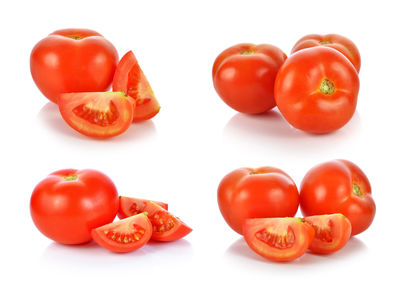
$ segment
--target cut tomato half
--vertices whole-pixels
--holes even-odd
[[[265,258],[275,261],[289,261],[299,257],[305,253],[314,238],[314,230],[312,226],[304,221],[300,218],[258,218],[256,219],[246,219],[243,226],[244,238],[251,249]]]
[[[153,227],[153,233],[151,237],[152,240],[169,242],[170,241],[174,241],[182,238],[188,234],[193,230],[189,227],[177,217],[176,217],[160,206],[153,202],[149,201],[144,208],[143,211],[147,212],[147,215],[151,222]]]
[[[93,240],[106,249],[116,252],[129,252],[138,249],[147,243],[151,237],[152,233],[152,226],[150,221],[146,214],[139,214],[134,216],[117,221],[92,230],[91,233]]]
[[[112,87],[113,91],[123,92],[135,99],[136,103],[136,109],[132,120],[136,122],[150,119],[156,115],[160,111],[160,106],[147,79],[140,67],[136,58],[132,51],[129,51],[123,56],[118,64],[116,71],[114,75]]]
[[[338,213],[339,214],[319,215],[306,217],[303,219],[313,227],[315,232],[315,236],[309,248],[312,252],[320,254],[326,254],[334,252],[342,248],[346,244],[349,239],[351,235],[351,224],[349,220],[343,215]]]
[[[119,205],[118,216],[121,220],[122,219],[139,214],[144,212],[143,210],[146,205],[149,201],[149,200],[130,197],[120,196],[119,199]],[[155,201],[151,201],[153,202],[166,210],[168,210],[168,204],[161,202]]]
[[[90,92],[88,93],[64,93],[59,95],[58,100],[58,105],[62,116],[69,126],[80,133],[91,137],[100,138],[106,138],[115,136],[120,134],[127,130],[132,121],[135,106],[135,102],[132,98],[121,92]]]

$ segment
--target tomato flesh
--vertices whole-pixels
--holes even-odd
[[[144,209],[149,200],[130,197],[120,196],[119,199],[119,206],[118,215],[119,219],[122,219],[139,214],[144,212],[143,208]],[[151,201],[153,202],[166,210],[168,210],[168,204],[161,202],[155,201]]]

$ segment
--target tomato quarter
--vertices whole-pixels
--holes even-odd
[[[118,216],[121,220],[122,219],[144,212],[143,210],[148,202],[151,202],[148,200],[130,197],[120,196],[119,201],[119,205]],[[168,210],[168,204],[161,202],[155,201],[151,201],[163,208],[163,209]]]

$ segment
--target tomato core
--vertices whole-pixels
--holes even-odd
[[[255,51],[253,50],[243,50],[245,51],[241,51],[240,54],[241,55],[251,55],[255,54]]]
[[[321,93],[325,94],[326,95],[330,95],[334,93],[335,91],[335,86],[333,82],[326,78],[324,78],[321,83],[319,88]]]
[[[77,179],[78,177],[78,176],[74,174],[74,175],[65,176],[64,179],[64,180],[69,181],[73,181]]]
[[[160,211],[155,214],[149,218],[153,226],[153,231],[156,232],[163,232],[171,230],[175,225],[175,221],[173,217],[169,215],[165,212]]]
[[[360,196],[364,195],[363,194],[361,187],[356,183],[354,181],[352,187],[352,191],[355,195]]]
[[[295,236],[293,230],[289,227],[285,230],[281,228],[274,229],[270,228],[266,228],[259,231],[255,234],[256,238],[272,247],[274,247],[280,249],[285,249],[289,248],[293,246],[295,242]]]
[[[316,238],[322,241],[328,242],[332,242],[333,240],[332,233],[332,229],[333,223],[330,219],[327,225],[323,226],[323,227],[318,225],[312,224],[311,225],[313,226],[315,233],[315,238]]]
[[[83,104],[78,106],[73,109],[73,113],[79,117],[89,121],[90,123],[105,127],[111,125],[118,119],[119,115],[118,111],[114,103],[111,101],[109,105],[108,111],[104,112],[100,110],[95,109],[90,105]]]
[[[327,44],[331,44],[333,43],[329,40],[322,40],[318,42],[323,45]]]

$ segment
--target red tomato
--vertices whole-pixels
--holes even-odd
[[[122,133],[128,129],[132,122],[135,105],[135,102],[132,98],[121,92],[92,92],[90,93],[64,93],[59,96],[58,103],[61,115],[70,127],[84,135],[97,138],[106,138],[116,136]]]
[[[312,226],[305,222],[300,218],[263,218],[259,219],[247,219],[244,223],[243,230],[245,239],[250,248],[258,254],[268,259],[275,261],[289,261],[299,257],[304,254],[309,247],[314,237],[314,230]]]
[[[152,226],[150,221],[145,214],[137,214],[137,215],[114,222],[92,230],[91,234],[93,239],[101,246],[114,252],[129,252],[137,249],[143,246],[150,240],[152,233]]]
[[[117,214],[120,219],[122,219],[139,214],[144,212],[143,210],[147,203],[151,201],[148,200],[130,197],[120,196],[119,201],[119,209]],[[153,202],[166,210],[168,210],[168,204],[161,202],[156,201],[152,201]]]
[[[153,202],[148,201],[142,211],[149,213],[147,215],[151,222],[153,227],[153,233],[151,238],[152,240],[169,242],[170,241],[174,241],[180,239],[184,237],[193,230],[184,223],[177,217],[176,217],[160,206]]]
[[[133,119],[136,122],[151,119],[159,112],[160,106],[147,79],[140,67],[137,60],[132,51],[130,51],[124,55],[118,65],[114,77],[112,85],[113,91],[120,91],[125,93],[132,97],[136,102],[136,108]]]
[[[371,224],[375,215],[376,207],[371,195],[371,187],[368,179],[359,167],[351,162],[343,160],[336,160],[324,163],[314,167],[307,173],[302,182],[300,193],[300,207],[304,216],[340,213],[346,216],[352,224],[352,235],[356,235],[367,229]]]
[[[316,133],[325,133],[333,131],[343,127],[351,118],[355,112],[359,87],[359,81],[358,74],[352,64],[339,52],[334,49],[325,47],[315,47],[299,51],[290,56],[282,66],[278,73],[275,84],[275,100],[280,111],[287,121],[296,128],[306,131]]]
[[[52,173],[38,184],[33,191],[30,202],[30,210],[33,221],[38,229],[47,237],[57,242],[65,244],[78,244],[87,242],[91,240],[91,230],[98,227],[113,221],[118,211],[118,194],[116,188],[111,179],[99,171],[93,170],[84,170],[66,169]]]
[[[351,235],[351,223],[344,215],[340,214],[323,215],[319,215],[306,217],[303,219],[313,227],[315,232],[315,236],[309,248],[312,252],[320,254],[325,254],[332,253],[342,248],[346,244],[349,239]]]
[[[266,44],[257,45],[251,44],[238,44],[223,51],[215,60],[212,71],[213,81],[215,89],[223,101],[232,108],[239,112],[253,114],[266,112],[276,106],[274,98],[274,84],[276,75],[280,67],[287,57],[280,49],[274,46]]]
[[[324,46],[333,48],[342,53],[354,66],[358,72],[360,71],[361,61],[360,54],[356,45],[349,39],[343,36],[335,34],[322,35],[314,34],[309,35],[305,36],[298,41],[292,49],[292,54],[300,50],[307,48],[319,46]]]
[[[98,92],[105,91],[110,87],[118,60],[118,53],[114,46],[101,35],[95,31],[84,29],[66,29],[56,31],[51,34],[36,44],[31,53],[30,60],[31,73],[34,81],[42,93],[51,101],[57,103],[58,95],[62,93],[83,92]]]
[[[297,213],[299,202],[299,194],[296,186],[294,182],[286,173],[279,169],[271,167],[256,168],[258,169],[246,168],[240,168],[233,171],[224,177],[220,183],[218,189],[218,202],[219,208],[225,220],[230,227],[238,233],[242,234],[242,226],[245,219],[252,218],[283,217],[292,217]]]

